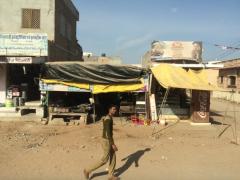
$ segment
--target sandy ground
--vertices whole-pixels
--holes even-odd
[[[222,100],[212,100],[211,104],[213,124],[209,126],[193,126],[188,122],[182,122],[174,121],[165,126],[149,126],[135,125],[119,120],[115,120],[114,133],[115,141],[119,148],[117,155],[117,168],[116,173],[121,179],[132,180],[155,180],[159,179],[170,180],[182,179],[184,180],[207,179],[211,180],[215,179],[234,180],[240,179],[240,146],[234,144],[235,139],[235,126],[234,115],[237,119],[237,134],[240,138],[240,123],[239,119],[240,105],[236,105]],[[37,121],[26,121],[30,119],[34,120],[34,115],[29,117],[8,122],[0,121],[0,179],[7,180],[40,180],[47,179],[66,180],[84,179],[82,174],[83,168],[92,164],[101,157],[102,151],[100,143],[101,129],[101,123],[89,125],[72,125],[66,126],[60,123],[55,123],[47,125],[43,125]],[[96,179],[103,180],[108,178],[105,169],[107,165],[92,173],[92,179]],[[239,112],[234,114],[234,110]],[[53,120],[56,122],[62,120]]]

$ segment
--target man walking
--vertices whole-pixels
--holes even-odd
[[[115,152],[118,150],[117,147],[114,142],[113,137],[113,121],[112,117],[116,114],[117,109],[115,105],[111,105],[108,109],[108,113],[103,119],[102,117],[103,125],[102,144],[102,146],[104,153],[100,161],[97,162],[97,163],[90,167],[86,169],[84,169],[84,175],[87,180],[89,179],[89,177],[90,173],[102,166],[108,162],[108,160],[110,161],[109,164],[108,172],[109,176],[109,180],[118,180],[119,178],[114,176],[114,172],[116,163],[116,156]]]

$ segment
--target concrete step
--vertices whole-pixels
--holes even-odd
[[[41,101],[27,101],[26,103],[25,101],[25,106],[36,107],[40,106],[41,105]]]
[[[17,111],[16,107],[0,107],[0,113],[16,113]]]
[[[0,110],[0,117],[20,117],[29,113],[31,111],[29,110],[34,110],[36,115],[37,116],[39,117],[43,117],[44,110],[43,112],[43,107],[38,107],[40,106],[34,107],[23,106],[19,107],[1,107]]]

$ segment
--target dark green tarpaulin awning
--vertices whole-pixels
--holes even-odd
[[[132,66],[120,65],[98,64],[90,64],[74,62],[57,62],[55,63],[47,63],[43,65],[41,73],[41,78],[46,79],[53,79],[62,81],[67,82],[83,83],[98,84],[124,84],[141,83],[141,79],[145,72],[143,68]]]

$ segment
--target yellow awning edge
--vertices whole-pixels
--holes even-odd
[[[144,89],[144,84],[143,82],[141,83],[132,84],[116,85],[103,85],[97,84],[93,85],[93,94],[105,93],[114,92],[128,92],[139,91]]]
[[[105,93],[114,92],[127,92],[138,91],[143,90],[145,85],[144,84],[143,80],[142,79],[140,83],[126,84],[119,84],[115,85],[111,84],[112,85],[96,84],[92,85],[93,88],[91,88],[93,94]],[[61,80],[45,79],[41,79],[44,83],[49,84],[60,84],[68,86],[76,87],[82,89],[90,90],[90,85],[88,84],[77,83],[60,81]]]
[[[217,87],[209,83],[208,80],[206,70],[193,70],[189,69],[188,71],[183,68],[174,66],[170,64],[159,64],[158,66],[151,68],[151,70],[154,76],[159,83],[165,88],[177,88],[190,89],[197,90],[218,91],[223,91],[223,89]]]

